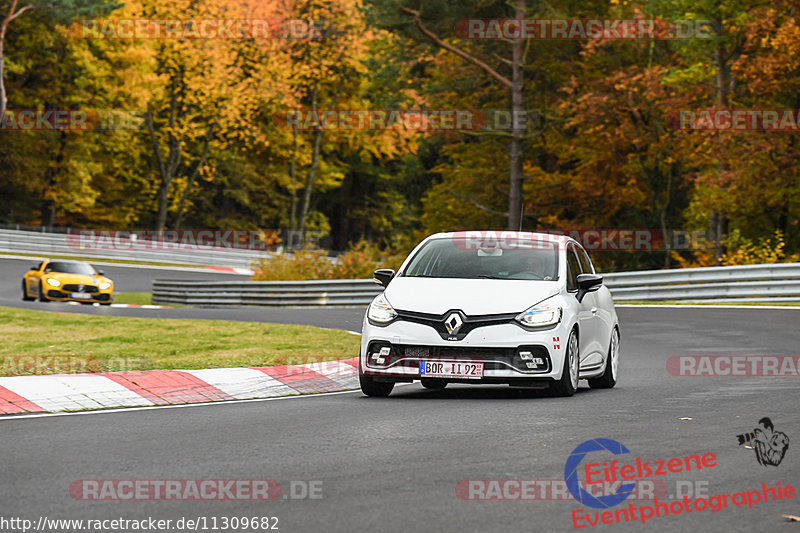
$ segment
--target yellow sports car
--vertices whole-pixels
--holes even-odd
[[[22,283],[22,299],[29,301],[37,298],[42,302],[55,301],[73,301],[111,305],[113,297],[113,281],[103,276],[103,270],[96,271],[90,264],[81,261],[61,260],[44,260],[37,266],[32,267],[24,276]]]

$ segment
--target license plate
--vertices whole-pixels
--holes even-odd
[[[420,361],[420,376],[442,378],[457,378],[478,379],[483,376],[484,367],[484,363],[465,362],[453,361]]]
[[[71,293],[71,298],[82,299],[89,299],[93,297],[90,293],[80,292],[75,292]]]

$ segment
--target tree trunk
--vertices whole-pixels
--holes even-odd
[[[512,118],[512,133],[509,150],[510,168],[509,174],[508,219],[508,230],[522,230],[523,200],[522,186],[523,182],[523,145],[525,128],[523,119],[524,107],[523,39],[514,40],[512,47],[512,76],[511,80]],[[516,0],[516,19],[525,19],[525,0]]]
[[[178,88],[179,82],[177,78],[183,73],[173,73],[171,88],[171,96],[168,141],[169,152],[167,161],[163,157],[158,139],[155,132],[153,112],[150,108],[147,113],[147,123],[160,176],[159,190],[157,196],[158,212],[155,230],[159,232],[165,229],[169,203],[169,195],[172,181],[181,163],[181,155],[180,151],[181,139],[176,136],[175,131],[180,116],[180,100],[184,92],[182,78],[180,82],[181,89]]]
[[[196,163],[191,173],[187,179],[187,185],[181,198],[177,215],[174,229],[180,229],[187,201],[199,174],[200,168],[204,165],[208,155],[210,147],[210,142],[214,134],[215,124],[212,124],[209,128],[204,140],[203,152],[200,158]]]
[[[662,234],[666,240],[669,235],[668,212],[671,198],[673,177],[674,173],[674,164],[670,166],[669,173],[667,178],[665,198],[660,213],[660,221]],[[669,242],[666,241],[666,250],[664,268],[670,268],[671,264],[671,254]]]
[[[714,61],[716,65],[716,105],[718,109],[725,109],[729,107],[729,92],[730,88],[729,81],[730,74],[725,52],[721,44],[714,51]],[[728,218],[713,208],[711,213],[710,236],[714,242],[715,254],[715,265],[720,266],[721,258],[725,251],[722,241],[727,230]],[[721,38],[724,32],[721,19],[715,17],[712,21],[712,27],[717,37]],[[717,166],[717,171],[720,175],[729,169],[726,157],[721,157]],[[720,150],[723,144],[722,132],[717,132]]]
[[[307,172],[305,185],[303,193],[301,208],[298,227],[298,233],[300,237],[304,242],[305,227],[307,218],[310,211],[311,196],[316,178],[316,173],[319,166],[322,135],[322,129],[317,129],[314,133],[312,157],[312,162]]]
[[[305,229],[307,218],[311,209],[311,197],[316,179],[316,175],[320,162],[321,143],[323,135],[323,129],[317,128],[314,132],[312,157],[312,161],[306,175],[306,179],[300,212],[298,219],[298,235],[304,245],[305,241]],[[347,78],[347,74],[341,73],[340,79],[329,109],[331,111],[335,109]],[[312,92],[312,112],[318,117],[317,86],[317,81]]]
[[[54,158],[51,159],[52,162],[45,171],[44,176],[45,185],[42,192],[41,213],[41,225],[51,231],[55,224],[55,218],[57,206],[53,200],[47,198],[49,192],[56,186],[58,179],[58,174],[65,157],[67,134],[64,130],[59,132],[57,149]]]
[[[12,0],[7,14],[0,23],[0,121],[2,121],[7,108],[7,93],[5,85],[4,54],[4,45],[8,27],[10,23],[24,12],[34,8],[29,4],[17,10],[18,0]]]
[[[290,250],[296,248],[298,227],[297,220],[297,216],[298,200],[296,184],[296,163],[298,147],[298,143],[297,138],[298,134],[296,129],[293,129],[293,135],[292,154],[290,159],[289,170],[291,199],[289,229],[285,249]]]

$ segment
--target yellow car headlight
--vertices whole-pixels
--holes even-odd
[[[101,290],[105,290],[111,287],[112,283],[109,281],[105,281],[99,285],[99,287]]]
[[[54,287],[59,287],[61,284],[61,282],[55,279],[51,278],[47,278],[47,280],[46,280],[48,284]]]

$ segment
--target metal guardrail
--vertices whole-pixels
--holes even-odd
[[[784,301],[800,301],[800,263],[788,263],[784,264],[752,265],[631,272],[604,274],[604,281],[610,289],[615,301],[679,300],[694,301],[734,301],[752,298],[761,301],[773,299]]]
[[[313,306],[359,306],[369,304],[376,295],[383,291],[383,287],[376,284],[371,280],[294,281],[284,282],[259,281],[249,282],[172,281],[162,280],[153,280],[152,302],[159,305],[172,304],[207,306],[230,305],[250,305],[274,307]]]
[[[717,301],[800,301],[800,263],[699,268],[676,270],[663,270],[602,274],[616,302],[658,300]],[[366,306],[383,288],[370,280],[302,281],[282,282],[222,282],[154,280],[153,285],[153,303],[207,306],[228,305],[251,305],[275,307],[308,306]]]
[[[45,233],[32,231],[0,230],[0,252],[9,252],[23,254],[39,254],[102,259],[112,259],[134,261],[159,262],[192,265],[209,265],[242,268],[249,268],[252,263],[265,255],[265,251],[249,250],[198,245],[191,249],[179,249],[176,244],[174,249],[166,249],[165,245],[160,245],[160,249],[153,249],[152,242],[141,240],[124,242],[115,249],[80,248],[78,238],[69,238],[65,233]]]

